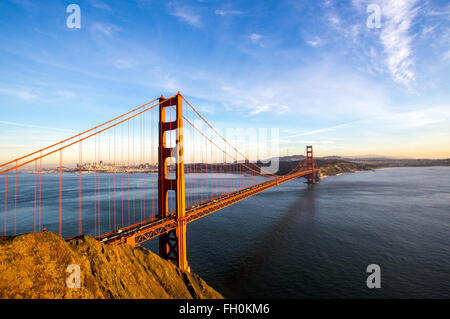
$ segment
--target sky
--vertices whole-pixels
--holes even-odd
[[[0,161],[9,160],[93,127],[161,95],[170,96],[179,91],[217,128],[225,132],[227,128],[278,128],[280,155],[302,154],[306,145],[313,144],[316,156],[364,156],[371,155],[424,158],[450,158],[450,5],[448,1],[390,0],[305,1],[297,0],[256,1],[240,0],[232,1],[206,0],[174,1],[138,0],[134,1],[78,0],[63,1],[0,0]],[[66,7],[76,3],[80,9],[80,28],[68,28]],[[378,22],[375,7],[380,9]]]

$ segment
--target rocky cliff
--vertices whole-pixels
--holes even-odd
[[[199,276],[182,271],[145,248],[133,248],[127,245],[113,246],[100,243],[91,237],[85,235],[66,241],[56,234],[48,232],[26,234],[13,237],[0,237],[0,298],[138,298],[222,298],[221,294],[206,284]],[[66,282],[68,278],[75,279],[76,266],[68,269],[68,265],[79,265],[80,288],[69,288]],[[69,284],[76,284],[76,280],[69,280]]]

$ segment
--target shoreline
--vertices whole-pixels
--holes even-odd
[[[429,167],[427,168],[434,167],[449,167],[445,165],[435,165],[433,166],[386,166],[373,168],[367,169],[356,169],[352,171],[341,172],[336,174],[328,175],[322,175],[322,173],[321,172],[320,178],[323,179],[329,177],[338,176],[346,174],[353,173],[368,171],[372,171],[374,172],[378,170],[390,169],[397,168],[420,168]]]
[[[320,175],[320,179],[333,176],[337,176],[349,173],[354,173],[364,171],[372,171],[393,168],[408,168],[431,167],[450,167],[446,165],[430,165],[418,166],[412,165],[410,166],[391,166],[373,167],[365,169],[355,168],[354,167],[349,170],[344,170],[339,172],[335,174],[324,174],[321,170]],[[81,171],[81,172],[73,170],[74,171],[62,171],[63,174],[99,174],[125,174],[130,173],[135,174],[139,173],[148,174],[157,174],[157,171],[144,171],[140,170],[124,171],[107,171],[103,170],[97,171]],[[60,174],[59,170],[43,170],[41,171],[26,170],[17,172],[20,174]],[[223,173],[221,172],[202,172],[198,174],[213,173]],[[329,168],[329,165],[321,167],[320,166],[320,170]],[[235,174],[232,172],[227,172],[224,174]],[[190,172],[186,172],[186,174],[193,174]],[[350,164],[354,164],[355,163],[347,162]]]
[[[343,171],[336,174],[329,174],[331,175],[323,174],[324,173],[320,172],[320,179],[324,179],[328,177],[331,177],[343,175],[347,174],[360,172],[371,171],[376,172],[374,171],[388,168],[395,168],[393,167],[376,167],[378,168],[362,169],[355,169],[347,171]]]

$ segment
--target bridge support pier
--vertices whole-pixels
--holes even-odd
[[[317,183],[319,178],[318,177],[316,173],[315,171],[314,173],[315,165],[313,151],[313,147],[309,145],[306,150],[307,151],[306,160],[306,164],[307,170],[312,170],[312,174],[308,174],[307,177],[307,183],[310,184],[315,184]]]
[[[134,247],[136,246],[135,236],[130,236],[132,237],[128,237],[126,240],[126,243],[131,246]]]
[[[176,198],[176,215],[175,217],[177,225],[176,229],[163,234],[159,238],[159,256],[172,262],[181,269],[187,271],[191,271],[187,261],[186,240],[185,197],[184,162],[183,157],[183,133],[182,97],[179,91],[176,96],[164,102],[165,98],[162,95],[159,99],[159,132],[158,165],[158,218],[169,218],[168,203],[168,191],[174,191]],[[170,158],[175,158],[176,168],[176,174],[175,179],[168,179],[167,172],[167,160]],[[166,132],[176,130],[176,147],[167,147]],[[176,119],[170,122],[166,122],[166,108],[175,107],[176,111]]]

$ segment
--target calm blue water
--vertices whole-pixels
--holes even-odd
[[[157,216],[158,212],[157,203],[157,174],[121,174],[89,173],[81,175],[82,204],[81,208],[82,224],[82,233],[95,236]],[[59,189],[60,177],[58,173],[48,173],[38,174],[9,172],[8,176],[0,175],[0,235],[9,235],[31,232],[45,229],[59,234],[60,206],[60,194]],[[206,174],[185,174],[186,202],[187,206],[227,193],[232,189],[241,188],[267,180],[265,177],[245,175],[204,173]],[[62,179],[61,228],[63,237],[70,237],[79,234],[79,181],[80,175],[76,173],[62,173]],[[169,211],[175,211],[175,203],[174,192],[169,192],[168,201]]]
[[[365,298],[369,297],[402,298],[450,298],[450,167],[432,167],[428,168],[396,168],[350,174],[326,178],[312,187],[305,184],[303,179],[291,181],[257,195],[189,224],[188,229],[188,258],[192,272],[199,274],[205,281],[229,298]],[[20,211],[17,215],[17,233],[33,231],[34,203],[34,176],[30,174],[19,174],[20,191],[17,200]],[[64,194],[63,236],[77,234],[78,206],[78,178],[76,174],[63,174]],[[42,224],[52,231],[58,232],[58,174],[43,174],[43,189],[48,190],[42,200]],[[94,180],[92,174],[84,174],[83,179],[83,233],[94,234]],[[108,219],[112,205],[106,191],[108,183],[107,174],[101,177],[101,231],[107,230],[113,218]],[[377,263],[381,268],[381,289],[368,289],[366,285],[366,266]],[[128,192],[124,192],[124,223],[140,217],[140,195],[136,187],[134,216],[131,202],[128,216]],[[8,181],[7,233],[13,232],[14,201],[13,174]],[[151,206],[151,194],[157,184],[148,174],[145,178],[147,217]],[[0,233],[3,234],[4,218],[4,177],[0,177]],[[117,193],[116,212],[117,223],[121,221],[121,196]],[[153,240],[143,245],[155,251],[157,242]],[[223,185],[232,180],[233,175],[223,176]],[[120,175],[118,173],[117,190],[121,191]],[[135,186],[140,186],[139,176],[136,176]]]
[[[428,168],[396,168],[350,174],[326,178],[317,185],[309,188],[301,179],[286,183],[192,223],[188,226],[188,259],[192,270],[229,298],[368,298],[372,297],[393,298],[450,298],[450,167],[432,167]],[[381,289],[368,289],[366,285],[366,267],[370,264],[378,264],[381,268]]]

